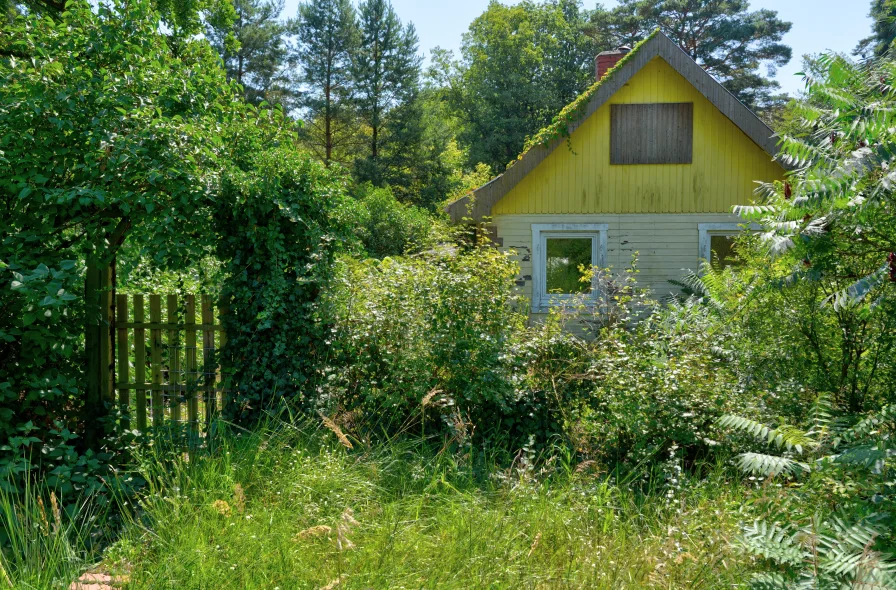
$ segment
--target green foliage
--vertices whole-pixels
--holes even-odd
[[[299,5],[298,17],[293,26],[296,42],[291,55],[299,70],[298,80],[306,88],[301,100],[306,122],[305,140],[314,154],[328,166],[334,161],[342,161],[337,157],[345,154],[347,149],[357,145],[357,130],[350,98],[353,88],[352,57],[359,42],[355,11],[350,0],[310,0]]]
[[[569,137],[570,131],[570,126],[581,120],[587,106],[602,84],[636,55],[638,48],[651,39],[658,32],[658,28],[635,45],[629,53],[617,62],[615,66],[608,71],[602,79],[597,81],[573,101],[567,105],[552,119],[551,124],[534,134],[531,138],[527,140],[523,152],[527,151],[537,145],[547,145],[551,142],[564,137]],[[521,158],[522,154],[517,158]]]
[[[579,2],[570,0],[539,3],[527,1],[509,7],[494,1],[471,25],[463,40],[461,63],[447,71],[452,107],[464,124],[462,142],[469,147],[471,163],[483,162],[498,172],[519,155],[527,138],[550,122],[555,115],[593,82],[596,47],[583,32],[586,16]]]
[[[754,586],[761,588],[789,588],[796,584],[818,587],[891,587],[896,581],[893,576],[896,565],[887,553],[893,547],[891,510],[894,500],[890,473],[893,467],[892,436],[896,423],[893,405],[866,417],[853,427],[848,416],[840,416],[841,420],[831,420],[831,405],[827,396],[820,396],[811,415],[809,432],[786,424],[773,429],[755,421],[735,415],[724,416],[720,424],[746,433],[765,443],[787,451],[784,456],[750,452],[740,454],[737,462],[742,471],[772,479],[781,475],[802,480],[802,495],[811,497],[819,493],[829,492],[833,481],[856,487],[831,507],[817,507],[814,512],[803,515],[793,507],[779,507],[767,518],[759,520],[744,529],[742,543],[747,551],[768,560],[770,571],[756,575]],[[802,456],[807,462],[798,462],[794,456]]]
[[[68,588],[98,556],[97,540],[108,516],[107,507],[99,507],[84,496],[77,503],[66,507],[62,505],[52,487],[34,488],[27,484],[20,494],[9,492],[5,486],[0,486],[0,583],[10,588]]]
[[[776,11],[766,9],[750,12],[748,0],[719,2],[711,0],[622,0],[618,6],[608,11],[598,9],[592,16],[592,34],[611,41],[611,46],[631,45],[643,39],[652,31],[659,28],[740,100],[753,108],[770,106],[781,99],[770,94],[780,85],[757,72],[761,65],[768,65],[773,76],[774,68],[786,65],[791,59],[792,50],[781,42],[784,35],[790,31],[791,23],[779,20]]]
[[[218,239],[217,256],[228,263],[221,296],[226,312],[221,320],[228,337],[219,359],[232,391],[232,402],[224,411],[229,418],[250,422],[258,419],[266,410],[281,408],[283,399],[300,403],[312,380],[315,364],[325,351],[323,339],[327,328],[316,305],[328,281],[336,245],[330,215],[344,196],[344,184],[321,165],[297,151],[295,143],[276,116],[267,130],[263,121],[240,129],[240,134],[231,138],[234,164],[222,177],[222,200],[215,216]]]
[[[892,49],[894,40],[896,40],[896,3],[892,0],[872,0],[869,16],[873,20],[872,35],[860,41],[854,54],[866,55],[869,53],[876,57],[883,57]]]
[[[344,587],[495,588],[557,586],[576,588],[665,587],[712,588],[737,586],[748,575],[748,560],[738,559],[726,541],[736,530],[735,512],[744,499],[744,491],[717,472],[704,483],[686,480],[675,502],[665,503],[660,488],[646,496],[570,463],[559,462],[545,473],[524,466],[506,471],[485,450],[482,469],[472,470],[468,458],[419,443],[394,441],[351,451],[335,446],[335,437],[315,424],[272,425],[265,430],[221,437],[221,452],[194,462],[176,461],[167,468],[148,462],[141,472],[154,484],[142,497],[140,517],[127,525],[122,540],[107,553],[106,566],[113,571],[127,566],[130,588],[184,587],[247,588],[320,588],[337,581]]]
[[[205,33],[212,46],[222,59],[229,79],[235,81],[243,87],[243,93],[247,101],[257,104],[263,101],[282,105],[287,109],[292,105],[295,92],[284,69],[287,52],[286,40],[287,26],[278,20],[283,8],[283,0],[234,0],[235,18],[212,18],[207,21]]]
[[[358,7],[360,40],[352,60],[352,74],[356,94],[353,100],[365,130],[365,137],[368,148],[364,156],[355,161],[356,176],[360,182],[371,182],[377,186],[400,183],[389,175],[405,168],[414,144],[419,143],[422,130],[420,106],[417,101],[422,58],[419,52],[419,41],[413,23],[403,27],[389,0],[365,0]]]
[[[335,214],[341,223],[352,228],[355,236],[369,256],[377,258],[407,254],[416,254],[435,246],[440,233],[448,233],[443,228],[440,232],[440,223],[427,212],[415,206],[403,204],[396,199],[389,188],[375,188],[368,184],[359,188],[357,198],[344,201],[344,206]]]
[[[165,35],[159,34],[157,17],[148,2],[99,6],[75,2],[54,19],[38,14],[17,17],[5,30],[4,46],[10,50],[0,61],[0,202],[4,212],[0,233],[0,341],[0,478],[19,487],[38,463],[57,474],[63,503],[72,502],[73,494],[94,491],[106,475],[107,453],[82,455],[86,445],[77,435],[103,421],[95,407],[85,416],[84,332],[98,314],[97,302],[84,300],[86,270],[110,264],[124,239],[135,240],[159,265],[184,266],[203,250],[208,237],[209,189],[215,182],[216,162],[221,145],[220,122],[231,109],[235,94],[205,43],[186,43],[174,54]]]
[[[418,420],[430,405],[431,417],[443,412],[461,420],[470,420],[477,429],[498,428],[495,420],[513,411],[517,401],[507,379],[507,365],[504,358],[510,336],[521,327],[525,317],[512,309],[515,298],[512,289],[516,268],[505,255],[489,247],[461,253],[447,247],[413,258],[357,261],[342,259],[327,301],[334,324],[325,388],[320,399],[328,411],[357,411],[369,423],[387,431],[398,431],[405,422]]]
[[[892,135],[894,94],[890,82],[896,73],[893,62],[874,61],[858,66],[839,56],[828,55],[815,60],[819,77],[807,78],[807,100],[795,106],[799,131],[783,138],[779,159],[793,169],[785,182],[763,186],[761,206],[738,208],[741,214],[764,225],[763,243],[777,260],[767,273],[759,272],[764,284],[779,286],[762,297],[773,316],[755,316],[756,321],[773,320],[781,326],[787,316],[797,321],[816,371],[812,384],[816,390],[833,391],[837,402],[853,413],[873,409],[892,400],[893,364],[882,362],[894,349],[896,330],[892,253],[896,250],[896,220],[889,169],[893,143]]]

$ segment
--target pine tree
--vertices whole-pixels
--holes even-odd
[[[232,23],[212,17],[207,20],[207,37],[224,62],[228,78],[243,85],[245,99],[256,104],[264,100],[280,102],[284,101],[286,81],[283,74],[286,52],[285,38],[286,26],[278,19],[284,7],[283,0],[234,0],[236,16]]]
[[[356,123],[353,118],[350,99],[353,87],[351,68],[351,59],[358,42],[356,15],[350,0],[311,0],[299,6],[298,18],[293,27],[297,42],[292,55],[299,69],[299,76],[304,92],[301,102],[306,115],[306,138],[311,148],[328,166],[338,158],[340,151],[353,142],[356,134]]]
[[[756,108],[780,105],[782,97],[771,94],[780,85],[759,72],[760,65],[766,65],[769,74],[774,76],[775,68],[788,64],[792,55],[792,49],[781,42],[785,34],[790,31],[792,24],[779,19],[776,11],[764,9],[750,12],[749,0],[621,0],[618,6],[608,12],[599,7],[592,15],[592,30],[599,31],[603,40],[609,39],[613,46],[633,45],[644,38],[657,28],[661,29],[708,72],[721,81],[726,88],[747,105]]]
[[[422,112],[418,99],[422,58],[418,52],[419,41],[413,24],[403,26],[389,0],[365,0],[359,7],[361,41],[354,58],[353,73],[356,89],[355,105],[369,133],[367,156],[356,162],[356,174],[359,181],[370,181],[377,185],[402,182],[402,171],[411,165],[410,154],[422,134]]]
[[[891,49],[896,38],[896,0],[873,0],[871,4],[870,16],[874,22],[871,36],[862,40],[856,49],[854,54],[866,56],[870,53],[875,56],[884,56]]]

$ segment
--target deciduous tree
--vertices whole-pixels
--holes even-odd
[[[593,60],[599,47],[583,33],[588,19],[578,0],[554,0],[540,4],[528,0],[510,7],[493,0],[485,12],[474,21],[463,39],[461,60],[453,74],[454,65],[445,62],[445,55],[440,56],[442,66],[447,68],[453,91],[449,94],[454,111],[464,123],[463,143],[469,147],[471,163],[484,162],[498,172],[520,153],[526,138],[548,123],[560,110],[593,82]]]

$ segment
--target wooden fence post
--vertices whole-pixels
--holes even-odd
[[[85,343],[87,355],[85,404],[83,417],[85,430],[84,435],[88,448],[97,449],[104,438],[106,425],[104,419],[108,414],[108,409],[114,401],[114,359],[112,349],[112,327],[114,323],[113,286],[113,270],[111,264],[101,266],[88,261],[85,284],[86,320],[85,325]]]
[[[152,389],[151,393],[152,405],[152,420],[154,428],[158,428],[163,425],[164,417],[164,411],[162,385],[162,330],[158,327],[161,323],[161,297],[157,295],[150,295],[150,322],[154,327],[150,328],[151,351],[151,367]]]

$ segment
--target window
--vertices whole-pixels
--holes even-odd
[[[533,310],[538,311],[544,310],[552,304],[556,304],[583,296],[594,296],[591,284],[581,281],[580,267],[591,268],[592,266],[605,267],[607,224],[533,224]]]
[[[743,224],[731,223],[708,223],[699,225],[699,259],[711,261],[717,258],[722,268],[740,264],[734,245],[738,234],[744,229]],[[759,229],[754,223],[753,229]]]
[[[693,144],[693,103],[657,103],[653,104],[611,104],[611,164],[616,165],[649,164],[692,164]]]

